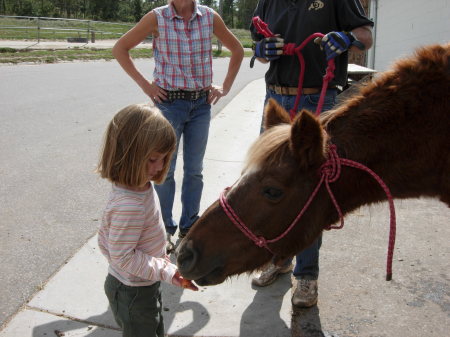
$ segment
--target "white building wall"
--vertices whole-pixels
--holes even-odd
[[[370,13],[371,18],[376,20],[374,49],[369,66],[379,71],[384,71],[398,58],[407,55],[412,54],[415,49],[420,46],[436,43],[446,43],[450,42],[450,0],[374,0],[376,5],[376,13]]]

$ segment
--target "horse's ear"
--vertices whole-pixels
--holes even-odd
[[[274,99],[270,98],[267,103],[265,107],[264,114],[264,126],[266,130],[273,126],[284,123],[290,123],[290,118],[288,112],[280,105]]]
[[[318,119],[306,110],[302,110],[294,120],[291,130],[290,145],[294,153],[297,154],[299,159],[301,168],[306,169],[311,166],[316,166],[321,164],[325,158],[324,151],[325,144],[324,143],[325,139],[323,129]]]

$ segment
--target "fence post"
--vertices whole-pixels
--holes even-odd
[[[88,40],[89,42],[90,32],[90,20],[88,20],[87,37],[86,35],[87,42]]]
[[[38,44],[40,41],[40,17],[37,17],[37,34]]]
[[[221,41],[217,39],[217,53],[220,55],[222,52],[222,45]]]
[[[91,31],[91,25],[90,27],[91,21],[89,21],[89,27],[91,38],[91,43],[95,43],[95,31],[93,28]],[[89,40],[89,35],[88,38]]]

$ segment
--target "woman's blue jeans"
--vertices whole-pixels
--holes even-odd
[[[181,194],[182,212],[179,222],[180,232],[187,232],[191,226],[198,218],[200,203],[203,187],[203,160],[207,143],[211,117],[211,105],[207,103],[207,97],[202,97],[194,101],[180,100],[167,101],[156,105],[175,129],[177,140],[177,148],[172,159],[167,177],[163,184],[155,186],[161,205],[162,216],[167,232],[173,235],[177,229],[177,224],[173,217],[172,211],[174,202],[175,190],[176,185],[174,178],[179,144],[182,136],[183,138],[183,177]]]
[[[320,237],[313,242],[313,244],[301,252],[296,257],[296,262],[293,274],[298,279],[308,279],[317,280],[319,275],[319,251],[322,241],[322,234]],[[275,91],[267,89],[266,93],[265,104],[270,97],[274,99],[289,112],[295,103],[296,96],[290,95],[282,95],[275,93]],[[302,95],[298,110],[306,109],[315,113],[320,96],[320,94],[314,94],[312,95]],[[326,94],[323,106],[322,111],[326,111],[332,109],[336,102],[337,93],[336,89],[329,89]],[[292,262],[288,260],[287,263],[289,264]],[[263,124],[261,128],[263,131]]]

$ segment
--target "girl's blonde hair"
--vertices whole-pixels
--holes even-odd
[[[97,170],[101,177],[120,184],[131,187],[142,187],[148,182],[147,163],[152,153],[166,154],[163,168],[157,175],[152,178],[156,183],[163,183],[169,168],[172,155],[176,147],[176,136],[172,126],[156,107],[152,107],[144,104],[134,104],[126,107],[117,113],[110,122],[105,133],[103,145]]]

